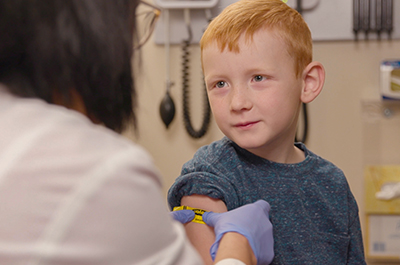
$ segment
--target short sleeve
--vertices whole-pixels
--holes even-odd
[[[365,258],[363,244],[361,227],[360,226],[359,213],[357,204],[351,192],[348,193],[349,213],[349,230],[350,240],[348,256],[347,264],[365,264]]]
[[[169,190],[168,195],[168,202],[171,209],[176,206],[180,206],[180,203],[183,196],[187,196],[195,194],[208,196],[208,197],[222,200],[226,204],[229,209],[228,204],[239,204],[233,202],[238,202],[238,198],[235,190],[231,183],[224,178],[207,172],[193,172],[188,174],[178,177],[174,183]]]
[[[226,159],[230,152],[224,147],[221,147],[219,142],[203,147],[198,150],[192,160],[189,161],[183,165],[181,173],[169,190],[168,195],[168,202],[171,209],[176,206],[180,206],[180,203],[183,196],[189,196],[195,194],[208,196],[208,197],[223,200],[229,210],[240,206],[239,195],[237,189],[237,180],[235,176],[240,175],[232,169],[232,165],[236,163],[227,163],[223,161],[232,161],[232,159]],[[225,155],[224,159],[220,158]]]

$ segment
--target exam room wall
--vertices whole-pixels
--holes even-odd
[[[358,42],[350,41],[314,42],[314,59],[323,63],[326,71],[326,79],[324,89],[314,102],[308,104],[309,118],[309,131],[307,145],[311,150],[334,163],[344,171],[359,206],[362,226],[365,235],[363,161],[363,131],[361,101],[369,99],[379,100],[379,67],[381,60],[391,58],[400,58],[400,40],[366,41],[362,40]],[[176,113],[175,118],[167,131],[161,120],[159,113],[159,104],[165,93],[165,84],[166,68],[164,47],[150,42],[142,50],[142,62],[137,85],[139,100],[139,108],[138,113],[139,125],[138,136],[134,137],[131,132],[125,133],[130,137],[143,146],[150,152],[163,177],[163,197],[179,173],[182,164],[191,158],[199,147],[221,138],[222,134],[212,119],[209,131],[204,138],[197,140],[190,138],[185,131],[182,118],[181,67],[180,62],[181,51],[179,46],[171,46],[170,75],[175,84],[172,88],[171,94],[176,104]],[[191,81],[191,99],[193,119],[195,126],[201,123],[201,79],[198,46],[192,46]],[[387,150],[393,152],[398,152],[398,150]]]

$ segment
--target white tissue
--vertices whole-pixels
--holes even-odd
[[[391,182],[390,183],[386,183],[383,185],[382,186],[380,191],[375,194],[376,198],[382,200],[390,200],[395,198],[400,197],[400,182],[394,182],[396,183]]]

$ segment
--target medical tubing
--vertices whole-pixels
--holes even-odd
[[[204,89],[203,114],[203,119],[201,127],[197,130],[193,128],[190,116],[189,89],[190,88],[189,83],[189,58],[190,54],[189,50],[191,39],[191,30],[192,29],[188,28],[189,34],[189,38],[183,41],[182,46],[182,75],[183,107],[183,115],[184,123],[186,130],[191,137],[196,139],[203,137],[206,133],[208,129],[210,122],[211,112],[204,82],[203,85]]]
[[[308,134],[308,118],[307,107],[306,103],[302,103],[303,115],[303,133],[301,139],[297,139],[297,133],[295,137],[295,142],[299,142],[306,143],[307,138]]]

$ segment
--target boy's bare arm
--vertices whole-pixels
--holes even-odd
[[[192,222],[190,222],[185,225],[186,232],[188,237],[192,244],[197,250],[200,254],[203,259],[205,264],[213,264],[209,251],[211,246],[215,240],[215,236],[213,228],[206,225]],[[215,199],[202,195],[182,196],[181,205],[191,206],[190,207],[202,209],[207,211],[211,211],[219,213],[227,211],[227,207],[223,201]]]

